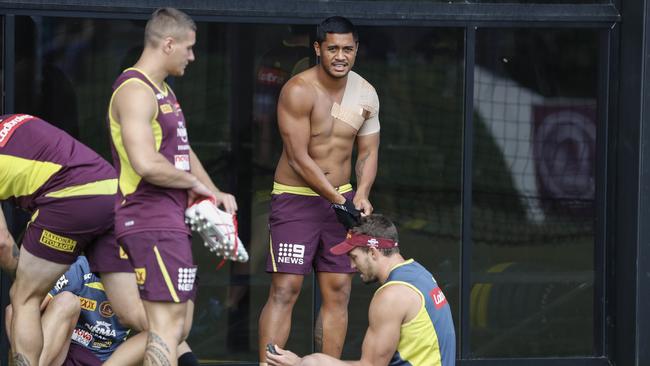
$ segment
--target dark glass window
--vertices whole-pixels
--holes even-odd
[[[475,118],[472,220],[473,242],[471,308],[471,354],[475,357],[513,357],[594,355],[594,331],[595,171],[598,80],[598,31],[586,29],[478,29],[477,36],[474,94]]]
[[[472,222],[473,251],[471,277],[469,352],[472,357],[526,357],[594,355],[594,303],[596,122],[598,115],[599,31],[587,29],[478,29],[474,78],[474,140]],[[227,263],[218,270],[219,261],[195,238],[194,252],[200,276],[193,328],[187,341],[201,360],[257,362],[257,318],[267,298],[271,276],[264,272],[268,242],[268,212],[274,169],[282,147],[275,115],[278,91],[291,76],[315,64],[312,26],[200,23],[197,31],[196,59],[183,78],[170,79],[187,119],[192,146],[217,185],[237,196],[239,207],[239,230],[252,258],[248,264]],[[449,299],[457,328],[459,324],[462,170],[464,35],[463,28],[390,27],[360,27],[360,48],[354,69],[376,87],[380,99],[381,141],[378,175],[370,197],[376,211],[392,218],[398,225],[403,255],[417,259],[435,275]],[[106,115],[112,84],[119,72],[135,62],[141,50],[145,21],[88,19],[17,16],[16,21],[15,111],[41,115],[109,158]],[[312,274],[305,279],[301,296],[295,307],[288,348],[299,354],[312,353],[312,328],[317,302]],[[349,329],[342,357],[358,358],[367,325],[367,308],[376,286],[365,286],[355,277],[350,306]]]

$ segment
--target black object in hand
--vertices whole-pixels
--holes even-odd
[[[268,343],[266,346],[268,352],[275,355],[279,355],[279,354],[276,350],[273,344],[272,343]]]
[[[338,221],[344,225],[346,229],[350,229],[360,223],[361,217],[360,211],[356,209],[352,201],[346,199],[346,201],[342,204],[333,203],[332,207],[335,211]]]

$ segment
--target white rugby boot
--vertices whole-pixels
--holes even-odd
[[[185,210],[185,222],[190,225],[191,230],[200,234],[204,241],[205,246],[212,252],[221,257],[231,260],[241,262],[247,262],[249,258],[248,254],[236,231],[235,216],[228,213],[220,209],[209,199],[205,199],[194,204]]]

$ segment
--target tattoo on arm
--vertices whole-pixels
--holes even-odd
[[[28,359],[23,355],[19,353],[15,353],[13,357],[13,361],[15,366],[30,366],[30,363]]]
[[[17,245],[18,244],[14,243],[12,249],[12,254],[13,258],[18,258],[20,255],[20,250]]]
[[[319,353],[322,352],[323,347],[323,329],[322,318],[320,312],[319,313],[317,317],[314,332],[314,342],[315,352]]]
[[[144,361],[144,365],[151,366],[171,366],[170,357],[170,353],[169,349],[167,345],[161,337],[154,333],[150,331],[149,333]]]
[[[361,158],[359,157],[356,164],[355,171],[357,176],[357,180],[360,180],[363,174],[363,170],[365,166],[366,161],[369,155],[364,156],[366,157]]]

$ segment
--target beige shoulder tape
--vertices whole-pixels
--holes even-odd
[[[338,103],[334,103],[331,110],[331,115],[336,118],[349,125],[358,131],[358,135],[365,135],[375,133],[379,131],[379,121],[378,117],[379,105],[378,97],[374,88],[369,83],[356,73],[352,71],[348,74],[348,78],[343,98],[340,105]]]

